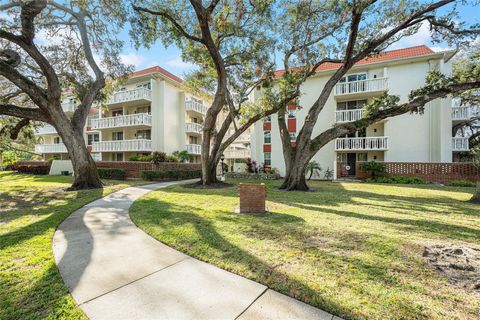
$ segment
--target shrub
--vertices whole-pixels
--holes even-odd
[[[368,162],[363,162],[361,166],[362,170],[370,174],[370,178],[374,178],[373,179],[378,175],[376,174],[381,173],[385,172],[385,166],[383,163],[374,161],[370,161]]]
[[[155,170],[144,170],[140,172],[140,176],[141,174],[142,179],[150,181],[171,180],[190,179],[197,178],[201,178],[201,170],[167,170],[163,171]]]
[[[426,184],[426,181],[420,178],[416,177],[398,176],[394,176],[396,177],[382,177],[370,178],[366,180],[367,182],[374,183],[382,183],[401,184]]]
[[[227,178],[238,179],[245,179],[266,180],[275,180],[280,179],[280,175],[277,173],[248,173],[234,172],[230,172],[225,175]]]
[[[19,173],[28,174],[42,175],[46,175],[49,173],[50,169],[50,165],[44,164],[30,164],[26,165],[22,164],[13,164],[8,168]]]
[[[100,178],[105,179],[125,180],[126,178],[126,172],[124,169],[114,168],[97,168]]]
[[[162,152],[161,152],[156,151],[152,153],[152,159],[151,161],[155,164],[161,163],[166,161],[166,153]]]
[[[446,183],[447,186],[462,187],[476,187],[476,185],[474,182],[467,180],[453,180]]]
[[[247,158],[246,163],[246,172],[249,173],[258,173],[258,169],[256,163],[256,161],[254,161],[250,158]]]
[[[166,155],[165,161],[168,162],[179,162],[179,159],[174,155],[168,155],[167,157]]]
[[[174,156],[178,159],[179,162],[184,162],[191,161],[193,160],[193,156],[188,153],[188,151],[184,150],[182,151],[175,151],[171,154]]]

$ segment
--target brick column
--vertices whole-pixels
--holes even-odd
[[[265,184],[246,184],[240,183],[239,188],[240,204],[239,213],[266,213],[265,203],[266,197],[266,189]]]

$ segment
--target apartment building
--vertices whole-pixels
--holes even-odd
[[[322,148],[312,159],[318,162],[324,171],[328,169],[335,171],[335,177],[354,176],[357,162],[364,161],[407,162],[451,162],[455,153],[469,151],[468,137],[452,136],[452,125],[471,116],[471,112],[477,112],[470,106],[460,106],[450,98],[435,100],[427,104],[424,114],[406,114],[381,121],[353,134],[332,141]],[[403,49],[388,51],[377,56],[362,60],[354,66],[346,76],[341,79],[334,89],[319,117],[314,130],[314,136],[339,123],[354,121],[362,118],[364,113],[363,106],[373,98],[380,95],[386,90],[391,94],[400,96],[400,102],[406,102],[411,91],[424,85],[427,73],[432,70],[438,70],[447,75],[451,73],[451,58],[455,55],[454,51],[434,52],[425,45]],[[252,131],[252,142],[251,146],[252,158],[259,163],[278,168],[281,174],[285,174],[285,169],[276,115],[255,124]],[[314,75],[301,86],[302,93],[297,106],[289,106],[287,123],[293,145],[298,132],[301,128],[309,108],[315,100],[326,82],[339,65],[329,63],[321,66]],[[253,93],[251,99],[258,99],[262,95],[261,88]],[[278,71],[276,76],[281,76],[282,72]]]
[[[85,130],[85,141],[94,159],[98,161],[126,161],[132,156],[149,154],[153,151],[160,151],[170,154],[175,151],[187,150],[193,156],[193,162],[200,162],[202,134],[202,125],[209,103],[185,91],[182,87],[183,80],[162,68],[157,66],[135,72],[129,77],[124,86],[115,91],[101,110],[95,109],[89,117]],[[68,159],[67,151],[60,138],[53,127],[47,125],[37,131],[40,143],[34,147],[36,152],[42,154],[46,160],[54,156],[60,159]],[[63,103],[64,108],[71,108],[73,113],[74,100]]]

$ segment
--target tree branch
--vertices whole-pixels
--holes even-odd
[[[162,17],[168,20],[177,30],[179,32],[186,38],[190,40],[204,44],[204,40],[203,39],[196,36],[190,34],[172,17],[165,11],[157,11],[151,10],[147,8],[141,7],[134,5],[132,5],[133,9],[138,12],[142,12],[147,13],[153,15]]]
[[[0,115],[4,115],[27,119],[49,123],[50,123],[50,119],[41,109],[37,108],[29,108],[19,107],[15,105],[11,104],[0,104]]]

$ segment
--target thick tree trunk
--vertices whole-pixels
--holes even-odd
[[[474,203],[479,203],[480,205],[480,181],[477,181],[477,186],[475,194],[474,194],[470,200],[470,201]]]
[[[104,187],[98,173],[95,163],[87,149],[82,130],[75,130],[69,121],[60,121],[62,125],[57,125],[57,131],[61,137],[66,147],[73,166],[74,174],[74,180],[71,187],[68,188],[69,191],[74,190],[100,188]]]
[[[218,182],[216,175],[216,166],[215,162],[209,159],[206,161],[202,161],[202,184],[205,185],[209,185]]]
[[[305,173],[306,169],[306,165],[294,164],[290,170],[288,175],[286,176],[282,185],[280,188],[289,191],[308,191],[309,188],[306,182]]]

